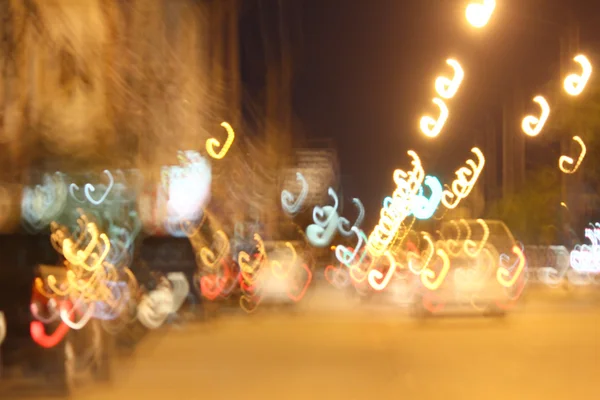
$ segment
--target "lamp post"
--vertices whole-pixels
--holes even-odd
[[[480,2],[475,2],[471,3],[466,7],[465,14],[466,19],[471,26],[478,29],[485,27],[493,13],[496,6],[496,0],[483,0]]]
[[[502,192],[505,197],[521,186],[525,179],[525,137],[516,124],[514,125],[512,119],[522,108],[521,104],[523,100],[520,92],[516,92],[504,106],[503,113],[502,146]],[[572,69],[573,57],[579,51],[579,30],[571,10],[569,9],[566,28],[562,33],[559,39],[560,49],[559,69],[561,78],[565,76],[568,71]],[[486,26],[494,12],[496,4],[495,0],[477,0],[468,4],[465,10],[465,16],[468,23],[477,30]],[[569,188],[574,182],[567,179],[567,174],[561,174],[561,204],[568,204],[572,206],[570,212],[561,213],[561,224],[570,219],[568,214],[576,212],[578,208],[572,199],[568,199]],[[564,27],[555,22],[527,15],[519,14],[518,17],[533,21],[532,25],[543,24]],[[572,141],[568,138],[561,138],[561,154],[567,154]]]

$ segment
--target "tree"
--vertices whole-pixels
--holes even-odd
[[[492,205],[488,213],[490,218],[503,220],[510,228],[515,238],[525,243],[539,243],[541,239],[547,236],[549,232],[555,232],[558,228],[559,221],[557,217],[560,212],[560,180],[556,168],[550,167],[535,170],[528,173],[526,177],[527,185],[511,196],[506,196]],[[549,238],[549,242],[555,242],[557,238]]]
[[[549,82],[546,86],[558,88],[561,92],[552,99],[552,115],[547,123],[548,139],[553,140],[560,140],[564,143],[573,143],[572,150],[569,156],[576,159],[579,154],[579,146],[572,140],[572,136],[579,136],[586,145],[586,157],[579,172],[582,180],[594,188],[600,188],[600,171],[592,166],[592,160],[600,149],[600,139],[596,133],[600,130],[600,81],[592,75],[583,92],[578,96],[569,96],[563,89],[563,79]]]

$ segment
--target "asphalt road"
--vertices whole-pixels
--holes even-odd
[[[116,367],[117,375],[111,385],[85,384],[73,398],[78,400],[187,399],[329,399],[546,399],[597,398],[600,391],[597,382],[600,371],[600,304],[588,294],[577,295],[551,294],[530,300],[505,318],[485,318],[477,315],[442,317],[418,322],[394,307],[377,307],[333,309],[318,308],[319,304],[336,302],[324,292],[314,296],[294,313],[282,310],[250,315],[224,315],[214,321],[167,328],[153,333],[138,346],[135,356],[121,360]]]

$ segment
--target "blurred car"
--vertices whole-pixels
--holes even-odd
[[[34,285],[32,292],[32,307],[35,307],[42,321],[34,319],[30,324],[31,338],[46,351],[44,359],[46,364],[43,369],[45,378],[49,386],[60,394],[69,395],[78,382],[84,381],[88,375],[99,381],[108,381],[111,377],[111,358],[114,338],[102,328],[100,320],[92,318],[80,329],[71,329],[60,319],[53,318],[59,306],[54,299],[50,299]],[[61,266],[39,265],[35,276],[45,282],[49,275],[53,275],[59,283],[66,278],[66,269]]]
[[[35,288],[34,282],[37,277],[44,279],[50,272],[58,276],[64,273],[64,268],[45,265],[58,263],[59,256],[52,246],[48,235],[28,235],[12,234],[0,236],[0,249],[3,255],[0,265],[0,308],[4,315],[6,335],[1,348],[0,391],[16,396],[23,391],[29,392],[36,391],[66,395],[70,393],[74,380],[74,370],[90,372],[98,379],[104,380],[110,377],[109,361],[111,340],[102,330],[98,321],[91,320],[81,331],[67,333],[64,338],[51,348],[43,348],[32,339],[31,331],[40,332],[40,322],[34,319],[31,310],[32,300],[42,315],[47,315],[48,299]],[[42,327],[44,333],[51,335],[60,323],[54,321]],[[80,356],[89,349],[103,349],[99,351],[91,351],[84,363]]]
[[[264,241],[267,258],[261,266],[256,276],[256,287],[262,299],[261,303],[294,304],[303,298],[312,280],[312,261],[306,243],[300,240],[289,241],[279,240],[277,241]]]
[[[424,316],[446,311],[459,311],[474,310],[489,315],[501,316],[505,314],[509,304],[514,303],[519,297],[525,282],[525,259],[509,229],[502,221],[468,220],[463,219],[444,222],[439,231],[441,239],[435,243],[435,255],[427,269],[420,271],[417,289],[413,299],[413,305],[416,316]]]

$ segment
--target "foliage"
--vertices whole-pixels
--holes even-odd
[[[540,238],[546,235],[549,228],[559,226],[558,218],[560,206],[560,177],[555,167],[546,167],[529,172],[526,180],[527,185],[513,195],[504,197],[492,205],[488,211],[488,217],[492,219],[501,219],[510,228],[515,238],[525,243],[538,243]]]
[[[552,137],[558,137],[566,140],[576,135],[582,138],[587,148],[586,158],[583,163],[580,171],[583,175],[583,180],[593,187],[600,187],[600,170],[593,168],[592,161],[600,151],[600,138],[597,134],[600,130],[600,79],[595,79],[593,74],[583,93],[575,97],[568,96],[561,89],[561,95],[556,98],[552,107],[552,115],[548,122],[548,130],[552,132]],[[575,144],[572,158],[576,158],[580,147]],[[562,81],[548,83],[558,87],[562,85]]]

